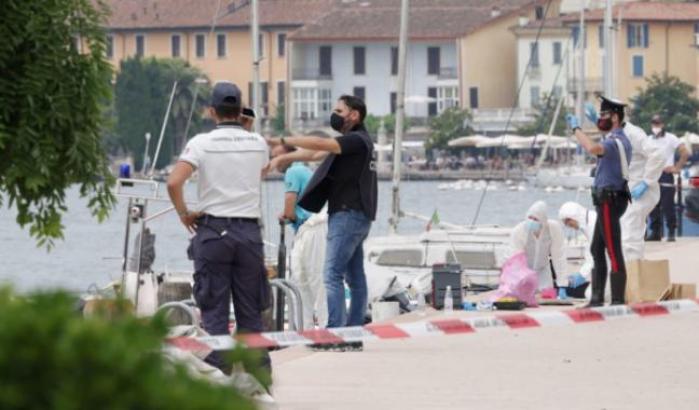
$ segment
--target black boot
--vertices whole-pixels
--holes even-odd
[[[627,276],[625,272],[619,272],[617,273],[612,273],[610,276],[611,290],[612,298],[611,305],[625,305],[625,294],[626,288]]]
[[[606,272],[600,272],[598,268],[594,268],[592,272],[591,279],[591,298],[588,304],[584,305],[583,308],[587,308],[600,307],[604,305],[604,293],[606,285]]]
[[[675,229],[670,229],[668,233],[667,241],[670,242],[675,242],[676,240],[676,238]]]

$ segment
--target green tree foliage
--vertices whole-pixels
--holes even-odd
[[[7,289],[0,289],[0,321],[2,328],[0,335],[0,409],[44,409],[69,410],[92,409],[192,409],[200,410],[253,409],[253,405],[230,387],[213,384],[203,379],[193,377],[181,366],[172,364],[160,353],[167,330],[163,317],[145,320],[129,315],[125,304],[118,303],[110,309],[90,318],[81,318],[75,310],[75,300],[67,294],[58,292],[23,296],[12,295]],[[248,352],[237,352],[244,357],[249,356]]]
[[[671,76],[662,76],[655,74],[648,78],[646,88],[640,91],[637,97],[632,99],[631,117],[636,124],[646,129],[650,129],[650,122],[653,114],[661,114],[664,119],[666,127],[671,132],[681,135],[687,132],[699,133],[699,122],[696,115],[699,110],[699,101],[695,96],[695,89],[692,85],[682,82],[679,78]]]
[[[152,160],[155,153],[163,119],[167,108],[174,81],[178,80],[178,85],[156,168],[161,168],[170,164],[174,156],[178,155],[183,147],[185,130],[192,106],[192,102],[196,92],[197,102],[188,133],[190,137],[200,130],[203,122],[201,114],[210,94],[210,86],[195,83],[196,78],[205,78],[204,74],[198,69],[190,66],[181,59],[132,58],[122,61],[116,83],[115,99],[116,123],[116,133],[125,149],[134,156],[136,169],[140,170],[143,164],[143,156],[145,152],[145,135],[148,131],[151,135],[149,151]]]
[[[109,189],[113,182],[103,148],[100,134],[104,118],[102,108],[110,97],[111,66],[105,59],[106,39],[103,29],[105,10],[100,3],[89,0],[5,0],[0,15],[0,136],[0,200],[17,209],[17,221],[21,226],[30,225],[30,234],[38,240],[39,245],[52,245],[53,239],[62,238],[61,214],[66,211],[65,192],[68,187],[78,184],[81,196],[89,197],[88,207],[100,221],[106,217],[115,200]]]
[[[439,116],[429,119],[429,125],[430,132],[425,143],[426,150],[439,149],[448,149],[448,142],[459,137],[471,134],[474,131],[467,125],[467,121],[471,119],[471,115],[467,110],[463,110],[457,107],[445,109]]]
[[[517,134],[525,136],[534,136],[538,134],[548,134],[558,102],[558,99],[552,96],[543,98],[545,103],[535,108],[535,116],[532,122],[517,129]],[[567,126],[565,118],[568,111],[562,106],[552,134],[560,136],[565,135]]]
[[[395,127],[396,119],[395,114],[389,114],[382,117],[368,114],[365,119],[364,123],[366,128],[370,135],[376,136],[380,127],[381,120],[383,119],[387,134],[395,134]],[[411,121],[409,117],[405,117],[404,124],[404,132],[411,126]]]

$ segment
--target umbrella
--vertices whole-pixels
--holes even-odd
[[[472,136],[465,136],[459,137],[448,142],[449,147],[476,147],[479,143],[486,142],[491,139],[487,137],[482,135],[474,135]]]

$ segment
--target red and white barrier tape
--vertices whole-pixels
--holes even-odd
[[[473,333],[495,328],[516,329],[575,324],[612,320],[625,317],[647,317],[689,312],[699,312],[699,299],[637,304],[625,306],[612,306],[589,309],[577,309],[558,311],[545,311],[510,314],[502,314],[485,317],[467,318],[445,318],[400,324],[371,324],[366,326],[311,330],[299,332],[272,332],[231,336],[214,336],[193,338],[181,337],[168,339],[168,344],[176,348],[188,351],[207,352],[214,350],[230,350],[238,343],[255,348],[284,347],[300,345],[321,344],[392,339],[400,339]]]

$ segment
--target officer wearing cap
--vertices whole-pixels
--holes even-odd
[[[201,311],[203,328],[211,335],[228,335],[231,297],[234,303],[236,332],[262,332],[263,328],[261,312],[269,306],[270,296],[268,288],[259,220],[261,216],[260,195],[262,172],[269,160],[268,146],[262,137],[243,128],[241,121],[242,97],[239,88],[231,82],[219,82],[214,85],[209,113],[218,126],[210,132],[196,135],[187,144],[168,180],[168,193],[183,225],[191,232],[195,233],[188,251],[194,262],[194,297]],[[196,169],[198,173],[198,202],[195,210],[188,209],[183,197],[183,185]],[[215,351],[205,359],[228,374],[231,369]],[[265,350],[262,364],[271,370],[269,358]]]
[[[667,241],[674,242],[677,225],[675,198],[675,182],[674,175],[680,172],[688,160],[689,152],[685,145],[681,143],[678,137],[671,133],[666,131],[663,118],[657,113],[651,120],[651,133],[648,137],[652,142],[663,154],[665,161],[665,166],[659,180],[660,188],[660,200],[650,214],[650,231],[647,237],[648,241],[660,241],[663,236],[663,220],[664,218],[668,231]],[[675,164],[675,156],[676,152],[680,153],[678,162]]]
[[[611,266],[610,283],[611,281],[612,304],[625,304],[626,271],[621,242],[620,218],[626,210],[630,199],[628,183],[628,167],[632,152],[631,144],[624,132],[623,125],[625,104],[617,100],[601,97],[600,115],[597,124],[598,129],[606,134],[600,143],[595,142],[581,130],[579,119],[571,114],[567,116],[568,123],[579,143],[587,152],[598,157],[597,167],[592,190],[593,201],[599,216],[596,222],[590,250],[594,260],[594,267],[592,273],[592,295],[588,307],[602,306],[604,302],[604,292],[608,273],[606,256],[609,256]]]

